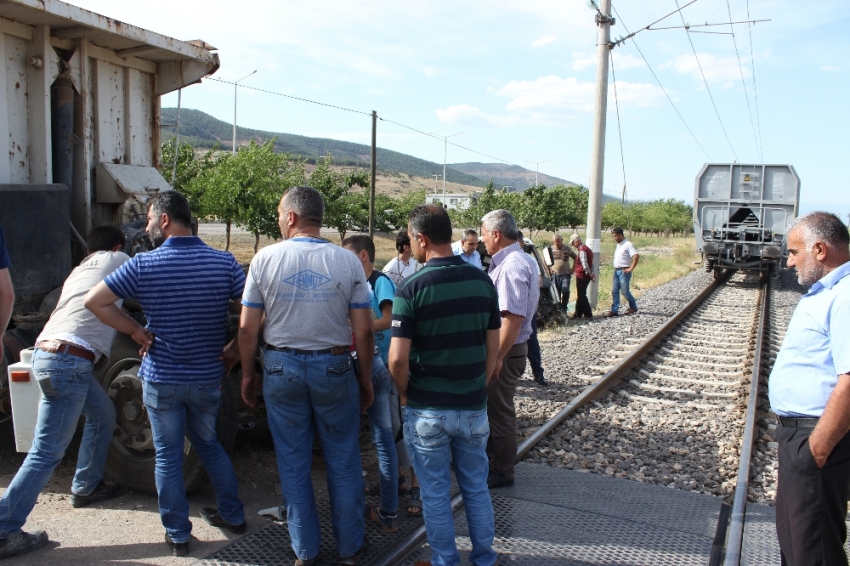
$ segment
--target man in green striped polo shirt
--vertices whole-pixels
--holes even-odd
[[[425,524],[434,564],[453,566],[459,563],[449,494],[451,485],[450,466],[454,464],[464,500],[472,548],[469,559],[474,566],[493,566],[498,558],[492,548],[494,534],[493,510],[487,485],[489,466],[486,449],[489,431],[486,382],[495,370],[501,320],[496,290],[486,273],[455,256],[451,248],[452,232],[450,218],[442,207],[421,204],[410,212],[408,228],[413,257],[426,267],[407,279],[397,288],[393,306],[392,335],[389,356],[390,371],[397,384],[404,413],[404,434],[416,474],[420,480]]]

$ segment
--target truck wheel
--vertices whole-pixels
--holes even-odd
[[[129,336],[118,333],[112,348],[109,366],[96,374],[108,396],[114,401],[116,412],[116,426],[106,464],[106,473],[116,482],[135,491],[156,496],[155,475],[155,453],[150,425],[142,399],[142,382],[138,375],[141,363],[137,345]],[[219,412],[217,424],[219,440],[229,454],[234,445],[237,426],[236,417],[236,401],[233,395],[233,389],[226,379],[223,383],[222,405]],[[203,485],[207,478],[199,456],[185,436],[183,472],[187,492]]]

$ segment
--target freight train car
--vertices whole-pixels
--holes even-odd
[[[725,269],[768,271],[783,263],[787,257],[786,236],[790,225],[798,214],[800,180],[792,165],[751,165],[734,163],[730,164],[705,164],[695,180],[694,229],[697,246],[703,256],[705,271],[713,271],[717,277]]]

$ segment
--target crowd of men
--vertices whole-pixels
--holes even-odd
[[[371,520],[387,533],[398,531],[399,497],[407,495],[406,513],[423,516],[432,558],[416,566],[459,564],[450,494],[452,467],[465,504],[473,565],[497,565],[491,489],[513,485],[517,443],[514,395],[529,354],[541,285],[540,269],[509,210],[495,210],[483,216],[479,232],[467,228],[460,242],[452,243],[452,225],[445,208],[433,205],[416,206],[396,239],[398,257],[376,271],[374,242],[366,235],[350,236],[339,247],[321,237],[325,202],[317,190],[299,186],[285,192],[277,209],[283,241],[258,251],[246,276],[231,254],[212,249],[192,233],[189,201],[175,190],[154,195],[148,203],[148,231],[155,250],[131,258],[124,254],[124,234],[112,226],[94,227],[87,237],[87,256],[65,281],[58,305],[36,343],[32,370],[43,393],[33,447],[0,500],[0,559],[25,554],[47,544],[47,533],[21,529],[69,444],[80,416],[86,418],[70,502],[76,508],[120,496],[122,487],[104,482],[103,471],[115,423],[115,408],[92,373],[106,363],[117,330],[139,343],[143,394],[156,452],[155,477],[165,542],[173,556],[187,555],[192,527],[182,474],[184,435],[188,435],[210,477],[218,505],[199,510],[206,523],[239,535],[248,529],[232,463],[218,441],[215,429],[223,377],[241,361],[241,397],[251,407],[262,392],[275,449],[295,566],[317,565],[322,536],[311,477],[313,444],[318,440],[324,455],[338,564],[354,566],[368,549],[364,521]],[[784,565],[846,564],[844,521],[850,489],[850,333],[850,237],[845,226],[833,215],[815,213],[799,219],[788,236],[789,266],[797,268],[800,283],[810,287],[794,314],[770,379],[770,402],[780,419],[777,527]],[[573,275],[577,283],[576,317],[592,317],[586,291],[594,277],[594,252],[574,233],[567,248],[558,234],[552,249],[554,282],[566,310]],[[638,311],[628,283],[640,256],[618,227],[614,229],[614,303],[607,316],[619,316],[619,293],[628,301],[627,315]],[[367,412],[378,459],[379,483],[365,486],[358,437],[360,415]],[[11,314],[9,260],[0,229],[0,328],[4,329]],[[226,344],[226,320],[234,301],[242,304],[238,338]],[[143,307],[147,323],[143,326],[120,307],[130,297]],[[265,344],[261,377],[256,374],[255,362],[260,336]],[[491,258],[486,272],[482,267],[479,239]],[[366,494],[380,495],[379,504],[366,505]],[[405,468],[410,467],[412,488],[406,488]]]

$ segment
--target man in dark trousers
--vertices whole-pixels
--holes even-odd
[[[776,526],[783,566],[848,565],[845,552],[847,503],[850,494],[850,340],[850,233],[837,216],[823,212],[814,212],[798,219],[789,232],[787,240],[788,257],[787,265],[796,269],[799,283],[810,288],[796,307],[769,379],[770,408],[779,416],[780,425],[776,431],[779,461],[776,503]]]
[[[587,296],[587,290],[590,282],[596,280],[593,270],[593,251],[586,245],[582,241],[578,234],[572,234],[570,241],[570,245],[576,249],[578,258],[575,262],[574,274],[576,279],[576,284],[578,297],[576,303],[575,312],[572,318],[577,319],[584,317],[590,320],[593,316],[591,306]]]
[[[28,533],[21,530],[36,503],[38,495],[50,479],[56,466],[60,463],[75,432],[81,415],[86,421],[71,489],[70,503],[77,508],[113,498],[124,490],[119,486],[106,484],[103,480],[104,469],[115,426],[115,406],[92,374],[96,363],[106,363],[116,331],[99,321],[83,304],[84,297],[89,290],[130,259],[122,250],[125,243],[125,236],[119,228],[112,226],[97,226],[89,232],[86,244],[88,255],[71,273],[64,283],[58,304],[37,340],[32,363],[34,375],[43,391],[32,448],[0,501],[0,558],[15,556],[40,548],[48,542],[48,535],[43,531]]]

